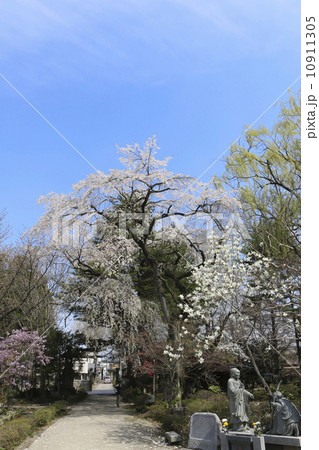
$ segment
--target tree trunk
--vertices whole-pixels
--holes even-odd
[[[45,368],[43,367],[41,367],[40,378],[40,397],[41,401],[45,401],[46,397],[46,388],[45,384],[46,378]]]
[[[176,382],[177,398],[177,406],[180,407],[182,406],[182,385],[181,381],[182,377],[182,368],[180,359],[178,359],[176,363],[177,365],[177,378]],[[180,344],[180,331],[176,326],[175,331],[175,333],[177,345],[179,348]]]
[[[126,368],[127,373],[127,377],[129,382],[129,386],[133,387],[134,389],[136,386],[136,380],[133,373],[133,365],[131,360],[129,358],[127,361],[127,370]]]
[[[246,341],[245,346],[252,363],[256,373],[262,384],[265,389],[270,396],[272,395],[272,392],[269,386],[265,380],[262,376],[257,366],[256,362],[250,349],[247,342]]]
[[[298,325],[298,320],[297,314],[294,314],[293,317],[294,329],[295,333],[295,337],[296,349],[299,365],[301,368],[301,336],[300,331]]]
[[[273,311],[271,313],[272,339],[272,344],[275,349],[278,350],[278,341],[277,337],[276,324],[275,315]],[[280,374],[280,364],[279,355],[276,351],[274,355],[273,354],[274,364],[274,372]]]

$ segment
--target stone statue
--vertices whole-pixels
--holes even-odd
[[[288,436],[300,436],[300,427],[301,419],[300,414],[294,404],[287,399],[283,397],[283,394],[277,390],[273,395],[271,403],[272,411],[272,417],[271,430],[266,433],[268,434]]]
[[[249,423],[249,402],[255,398],[252,394],[245,390],[243,383],[240,380],[240,371],[236,368],[232,368],[230,371],[230,375],[231,377],[228,381],[227,389],[231,416],[230,421],[230,429],[234,431],[240,431],[238,432],[246,431],[250,430],[248,423]]]

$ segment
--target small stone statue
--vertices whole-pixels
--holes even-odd
[[[231,416],[230,421],[230,430],[241,432],[250,430],[248,423],[249,423],[249,402],[255,398],[252,394],[245,390],[243,383],[240,380],[240,371],[236,368],[232,368],[230,371],[230,375],[231,377],[228,381],[227,389]]]
[[[277,390],[272,397],[271,405],[272,409],[272,416],[271,429],[266,433],[268,434],[288,436],[300,436],[300,427],[301,419],[300,414],[294,404],[287,399],[283,397],[283,394]]]

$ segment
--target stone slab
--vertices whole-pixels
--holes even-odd
[[[263,435],[266,447],[266,450],[301,450],[301,437],[286,436],[274,435],[269,435],[265,434],[267,435]]]
[[[220,441],[219,437],[219,433],[221,429],[221,423],[219,418],[216,414],[210,413],[194,413],[191,417],[190,431],[188,445],[188,449],[214,450],[218,450]]]
[[[273,435],[269,435],[265,434],[267,435],[263,435],[266,444],[269,443],[275,443],[281,445],[288,445],[296,447],[301,446],[301,437],[287,436]]]
[[[169,444],[179,442],[181,441],[181,436],[177,433],[173,431],[169,432],[166,432],[164,436],[165,436],[165,438]]]

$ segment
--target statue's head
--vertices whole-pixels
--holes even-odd
[[[239,379],[240,375],[240,373],[239,369],[235,368],[231,368],[230,371],[230,376],[236,379]]]
[[[283,396],[283,395],[280,391],[276,391],[273,395],[273,399],[274,401],[279,400],[284,397]]]

